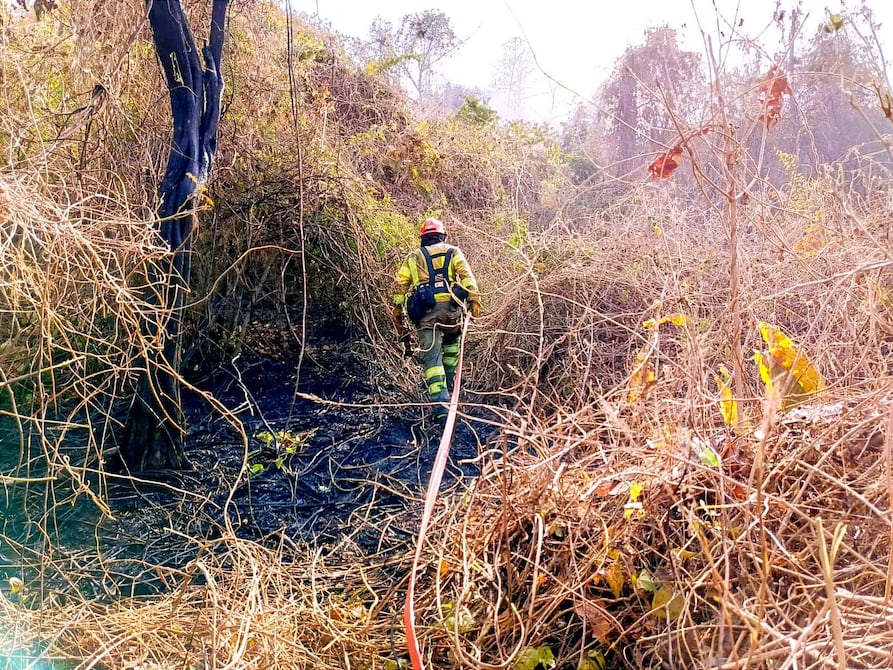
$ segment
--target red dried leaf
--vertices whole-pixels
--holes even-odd
[[[681,145],[677,145],[651,163],[648,167],[648,170],[654,178],[668,179],[680,164],[682,152],[683,151]]]
[[[784,73],[778,70],[777,66],[773,65],[767,73],[760,85],[759,91],[769,94],[770,98],[780,98],[782,94],[786,93],[792,96],[792,91]]]
[[[759,120],[769,127],[780,119],[783,94],[792,95],[792,90],[784,74],[774,64],[760,83],[759,91],[765,106],[765,112],[759,116]]]

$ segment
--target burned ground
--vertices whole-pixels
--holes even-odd
[[[303,362],[297,390],[295,362],[241,357],[202,380],[231,414],[228,419],[197,396],[186,397],[188,469],[180,472],[144,473],[131,480],[110,464],[102,484],[94,476],[87,478],[94,490],[106,489],[109,514],[102,514],[84,494],[57,503],[50,515],[14,515],[14,507],[37,510],[48,493],[35,485],[11,494],[5,514],[6,536],[18,538],[17,559],[6,555],[7,572],[14,574],[44,556],[55,575],[44,575],[49,590],[66,591],[63,574],[73,571],[82,576],[75,588],[83,596],[117,596],[169,589],[164,570],[179,571],[202,551],[213,550],[215,539],[230,527],[237,536],[286,549],[316,546],[328,551],[343,546],[365,555],[406,551],[416,537],[421,504],[442,431],[427,418],[428,408],[409,397],[404,404],[384,401],[354,357],[337,354],[343,343],[329,342],[317,346],[327,363],[311,358]],[[458,424],[442,489],[470,485],[477,471],[482,435],[491,428],[469,417]]]

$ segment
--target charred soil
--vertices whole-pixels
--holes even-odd
[[[81,575],[75,586],[80,597],[117,597],[166,590],[171,586],[164,573],[175,574],[203,551],[213,550],[216,539],[226,532],[285,550],[303,551],[310,545],[332,551],[343,545],[353,554],[401,554],[415,541],[421,504],[442,431],[428,419],[429,408],[415,398],[387,401],[371,382],[363,364],[348,352],[345,341],[325,339],[308,346],[299,373],[295,361],[252,356],[236,358],[200,381],[229,412],[227,417],[197,395],[183,395],[187,424],[186,454],[191,466],[183,471],[144,473],[131,478],[109,463],[103,476],[89,476],[83,485],[98,491],[109,506],[105,514],[87,496],[75,494],[38,521],[37,512],[47,492],[32,486],[6,508],[18,504],[36,511],[13,523],[7,514],[6,537],[16,537],[21,562],[6,557],[8,573],[43,565],[43,582],[62,599],[72,583],[64,575]],[[442,489],[470,485],[477,471],[483,424],[469,417],[458,422]]]

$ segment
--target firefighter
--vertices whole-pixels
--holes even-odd
[[[393,313],[401,340],[408,343],[407,317],[415,329],[421,361],[424,367],[429,401],[435,402],[434,419],[443,419],[446,415],[445,402],[449,400],[457,368],[463,319],[466,313],[478,317],[480,310],[480,294],[474,275],[463,253],[459,248],[445,243],[446,231],[443,222],[434,218],[426,218],[420,229],[420,247],[408,255],[397,272],[393,300]]]

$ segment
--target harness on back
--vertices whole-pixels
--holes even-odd
[[[407,309],[407,315],[412,322],[416,324],[437,302],[436,295],[450,292],[449,272],[454,249],[450,248],[445,252],[431,255],[425,246],[420,247],[426,262],[428,273],[428,282],[415,287],[408,297],[406,305]],[[442,267],[438,269],[434,268],[433,258],[444,258]]]
[[[449,285],[449,270],[454,249],[450,248],[445,252],[430,255],[426,247],[420,247],[425,259],[429,278],[428,283],[435,295],[450,292]],[[437,270],[434,269],[433,258],[445,257],[441,268]]]

